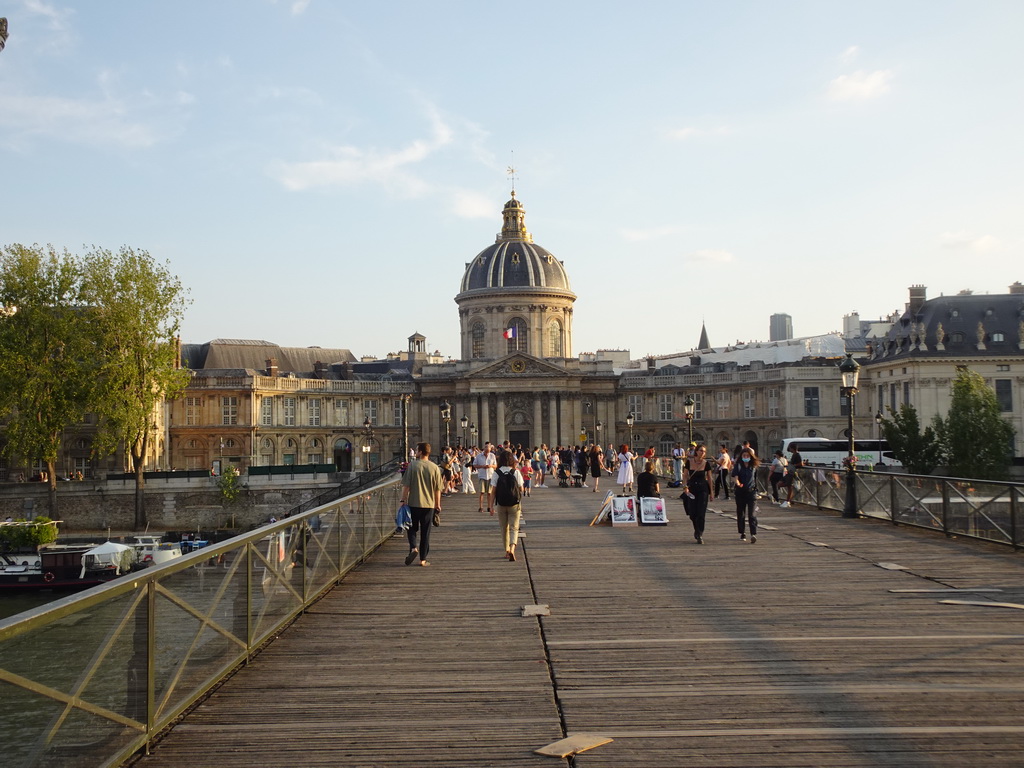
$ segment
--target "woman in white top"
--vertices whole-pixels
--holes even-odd
[[[629,449],[628,444],[622,444],[617,457],[619,462],[619,466],[617,482],[623,486],[623,494],[633,493],[634,473],[632,462],[636,457]]]
[[[771,464],[769,480],[771,485],[774,504],[779,504],[779,499],[778,486],[785,476],[787,471],[788,463],[781,450],[776,450]]]

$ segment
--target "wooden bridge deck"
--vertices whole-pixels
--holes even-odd
[[[943,599],[1024,604],[1024,556],[1005,548],[811,510],[763,507],[757,544],[740,544],[732,516],[709,514],[705,546],[696,546],[680,503],[671,497],[669,527],[587,527],[600,497],[586,489],[537,489],[525,503],[528,522],[519,563],[505,561],[495,521],[477,513],[475,498],[447,498],[442,528],[434,528],[430,567],[404,566],[405,539],[396,537],[176,727],[138,766],[269,766],[611,766],[1019,766],[1024,764],[1024,609],[941,603]],[[533,750],[576,733],[606,736],[614,741],[566,760],[533,754]],[[523,618],[519,609],[530,604],[549,604],[551,616]]]

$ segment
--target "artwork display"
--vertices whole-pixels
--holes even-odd
[[[637,499],[630,496],[621,496],[611,498],[611,521],[613,526],[622,526],[627,525],[636,526],[638,523],[637,506]]]
[[[639,523],[645,525],[665,525],[669,522],[666,509],[666,501],[661,498],[649,497],[639,498],[640,505],[639,514]]]

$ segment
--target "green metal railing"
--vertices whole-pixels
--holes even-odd
[[[1018,483],[916,475],[892,472],[854,472],[851,477],[856,484],[859,515],[889,520],[893,523],[939,531],[948,536],[965,536],[1012,546],[1016,549],[1024,548],[1024,520],[1021,515],[1024,484]],[[842,512],[844,508],[847,472],[841,469],[821,468],[802,468],[797,471],[795,502]],[[766,470],[762,469],[763,477],[759,477],[763,487],[768,487]]]
[[[164,564],[0,622],[0,740],[5,768],[116,766],[149,745],[152,739],[328,590],[393,534],[401,487],[394,473],[377,485]]]

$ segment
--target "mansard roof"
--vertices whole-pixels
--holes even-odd
[[[182,344],[182,365],[193,370],[218,369],[250,369],[265,372],[268,358],[276,360],[279,374],[288,373],[300,374],[314,372],[317,361],[327,366],[349,362],[355,362],[356,358],[348,349],[313,347],[283,347],[264,340],[218,339],[202,344]]]

